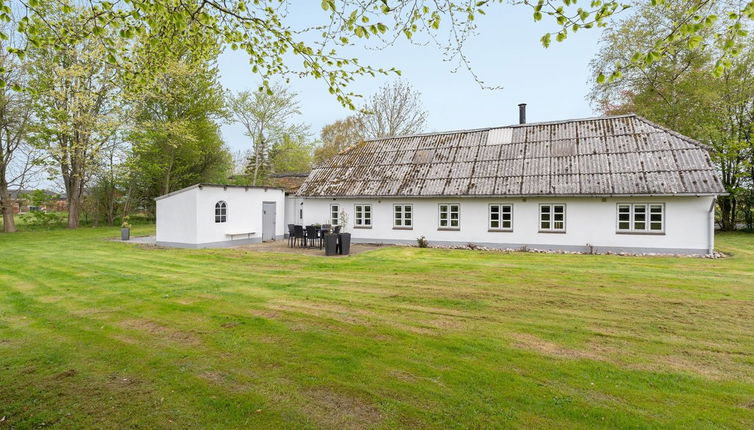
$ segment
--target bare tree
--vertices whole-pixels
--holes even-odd
[[[31,119],[32,105],[28,94],[12,88],[25,85],[26,70],[24,65],[18,63],[15,56],[7,53],[4,46],[0,46],[0,70],[4,70],[1,77],[9,84],[0,89],[0,206],[3,218],[3,228],[5,232],[12,232],[16,231],[10,187],[22,188],[27,181],[39,169],[39,153],[27,143],[27,133]]]
[[[401,80],[395,80],[380,88],[377,93],[372,96],[364,108],[365,112],[359,115],[364,138],[378,138],[413,134],[421,132],[425,129],[428,114],[423,108],[421,101],[421,94],[409,84]]]
[[[232,155],[233,168],[232,173],[234,175],[243,175],[245,170],[247,166],[248,160],[252,158],[252,149],[247,149],[245,150],[238,150],[233,152]]]
[[[245,133],[252,141],[252,145],[249,163],[249,167],[252,185],[257,185],[269,164],[269,153],[273,146],[286,135],[293,135],[301,133],[306,127],[302,125],[291,125],[290,122],[293,117],[300,114],[298,103],[296,99],[297,94],[280,85],[273,85],[269,91],[241,91],[236,95],[229,98],[228,104],[235,119],[242,124],[245,129]]]

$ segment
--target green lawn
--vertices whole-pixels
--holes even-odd
[[[143,248],[104,240],[118,234],[117,228],[0,234],[0,420],[0,428],[371,428],[754,428],[754,235],[730,234],[718,236],[718,247],[734,256],[724,259],[668,258],[497,253],[389,247],[347,258],[335,259],[231,250],[176,250]]]

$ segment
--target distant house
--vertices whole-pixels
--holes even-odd
[[[296,194],[301,186],[309,175],[309,172],[305,172],[301,173],[289,173],[271,174],[268,178],[269,185],[276,187],[283,188],[287,194]]]
[[[269,174],[266,178],[264,186],[282,188],[286,194],[295,194],[308,176],[310,172],[293,172],[289,173],[281,173]],[[248,176],[235,174],[228,177],[229,180],[235,183],[242,183],[249,180]]]
[[[57,212],[67,211],[67,202],[66,195],[64,194],[48,190],[40,190],[48,196],[48,201],[40,207],[34,205],[28,196],[36,191],[31,189],[9,189],[10,198],[12,202],[13,210],[15,214],[28,212],[38,210]]]
[[[295,195],[285,197],[285,223],[332,224],[344,223],[354,242],[413,244],[420,235],[437,245],[474,244],[491,247],[603,252],[708,253],[714,248],[714,200],[724,191],[704,145],[635,115],[627,115],[434,133],[371,140],[355,144],[312,170]],[[213,207],[208,200],[205,206],[193,206],[198,218],[212,219]],[[228,205],[228,216],[244,217],[243,208],[236,211]],[[263,200],[247,203],[261,209]],[[158,205],[158,241],[160,230]]]

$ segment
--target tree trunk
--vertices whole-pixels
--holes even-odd
[[[70,198],[68,204],[68,228],[74,229],[79,227],[80,217],[80,198]]]
[[[254,167],[252,179],[252,186],[256,186],[257,185],[257,181],[259,166],[259,156],[255,154],[254,161]]]
[[[16,229],[14,217],[13,206],[8,189],[8,185],[5,180],[0,179],[0,208],[2,211],[4,232],[9,233],[16,232]]]
[[[253,175],[252,186],[256,186],[257,184],[259,170],[262,163],[262,156],[264,149],[265,144],[263,134],[262,136],[261,132],[257,139],[257,144],[254,150],[255,154],[254,155],[254,170]]]
[[[746,221],[748,230],[754,230],[754,159],[752,159],[752,166],[750,170],[750,181],[751,187],[749,193],[748,206],[746,212]],[[752,150],[754,151],[754,147]]]
[[[129,186],[122,209],[122,216],[125,216],[129,214],[133,195],[134,191],[133,178],[130,178],[129,182]]]
[[[175,162],[175,149],[173,149],[168,167],[167,168],[164,185],[163,192],[163,194],[167,194],[170,193],[171,177],[172,173],[172,169]]]
[[[720,220],[721,231],[731,231],[735,229],[735,215],[734,198],[731,196],[721,196],[718,200],[721,215]]]
[[[74,176],[74,180],[73,180],[69,190],[67,190],[68,194],[68,227],[73,229],[78,228],[80,223],[81,203],[82,194],[81,180]]]

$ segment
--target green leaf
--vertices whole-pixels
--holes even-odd
[[[540,40],[543,46],[543,47],[547,48],[550,46],[551,40],[551,36],[548,32],[547,34],[543,35]]]
[[[704,38],[700,35],[695,35],[691,37],[690,37],[688,41],[688,47],[691,49],[695,49],[700,45]]]

